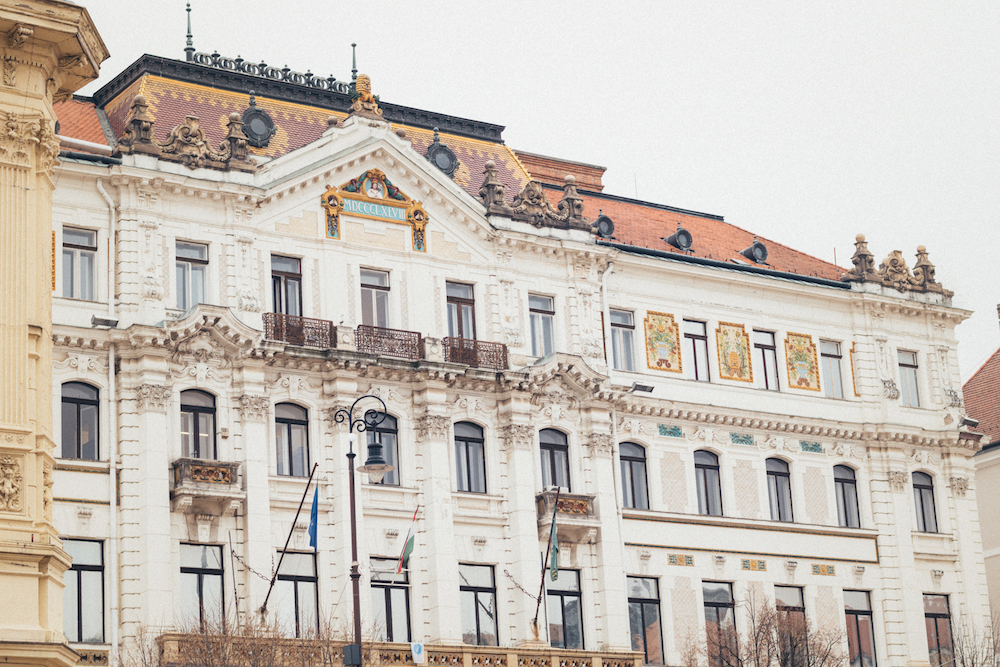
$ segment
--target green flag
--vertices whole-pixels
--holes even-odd
[[[556,518],[557,510],[553,512],[553,517],[551,527],[551,540],[550,563],[550,568],[549,566],[551,580],[555,582],[558,578],[558,551],[559,553],[556,525]]]

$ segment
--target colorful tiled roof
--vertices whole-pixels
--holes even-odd
[[[75,98],[61,102],[56,102],[53,106],[60,125],[59,131],[61,135],[103,145],[109,145],[100,123],[95,106],[92,102]]]
[[[1000,348],[970,377],[963,387],[965,406],[968,415],[980,422],[974,431],[986,434],[984,445],[1000,440]]]

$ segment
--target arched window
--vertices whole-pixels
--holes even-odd
[[[723,512],[722,507],[720,469],[718,456],[709,451],[699,450],[694,453],[699,514],[717,516],[722,516]]]
[[[308,477],[310,466],[308,440],[308,412],[305,408],[289,403],[282,403],[275,406],[275,437],[277,452],[277,474],[304,477]]]
[[[914,496],[918,530],[922,532],[934,533],[938,532],[933,487],[933,481],[930,475],[915,471],[912,476]]]
[[[860,526],[860,522],[855,471],[850,467],[843,465],[836,465],[834,469],[835,491],[837,503],[839,526],[856,528]]]
[[[793,521],[789,466],[786,462],[780,459],[770,458],[766,462],[766,464],[771,520],[789,522]]]
[[[570,486],[568,459],[568,439],[565,433],[554,429],[544,429],[539,432],[543,487],[554,486],[559,486],[568,493]]]
[[[484,433],[482,428],[475,424],[466,422],[459,422],[454,425],[457,486],[457,490],[463,492],[486,493],[484,446]]]
[[[381,443],[383,447],[383,456],[387,464],[393,466],[393,470],[385,474],[380,484],[399,486],[398,435],[397,419],[385,413],[383,418],[374,429],[367,430],[367,444]],[[363,461],[366,454],[362,453],[361,457]]]
[[[89,460],[98,460],[99,455],[98,440],[98,426],[99,390],[91,385],[78,382],[69,382],[62,385],[62,439],[61,458],[67,458]]]
[[[620,456],[623,494],[623,507],[649,510],[646,469],[646,460],[644,448],[634,443],[626,442],[620,444]]]
[[[216,460],[215,407],[215,397],[206,392],[198,390],[187,390],[180,393],[181,405],[181,422],[182,452],[183,456],[204,459]]]

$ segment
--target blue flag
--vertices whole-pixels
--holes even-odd
[[[310,540],[309,545],[314,548],[314,554],[318,551],[317,529],[318,525],[318,485],[315,490],[311,508],[308,532]]]

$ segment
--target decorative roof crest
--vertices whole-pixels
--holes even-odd
[[[383,120],[382,116],[383,112],[378,105],[379,100],[378,96],[372,94],[371,82],[370,77],[364,74],[359,74],[355,83],[354,91],[352,93],[352,114],[374,119]]]

